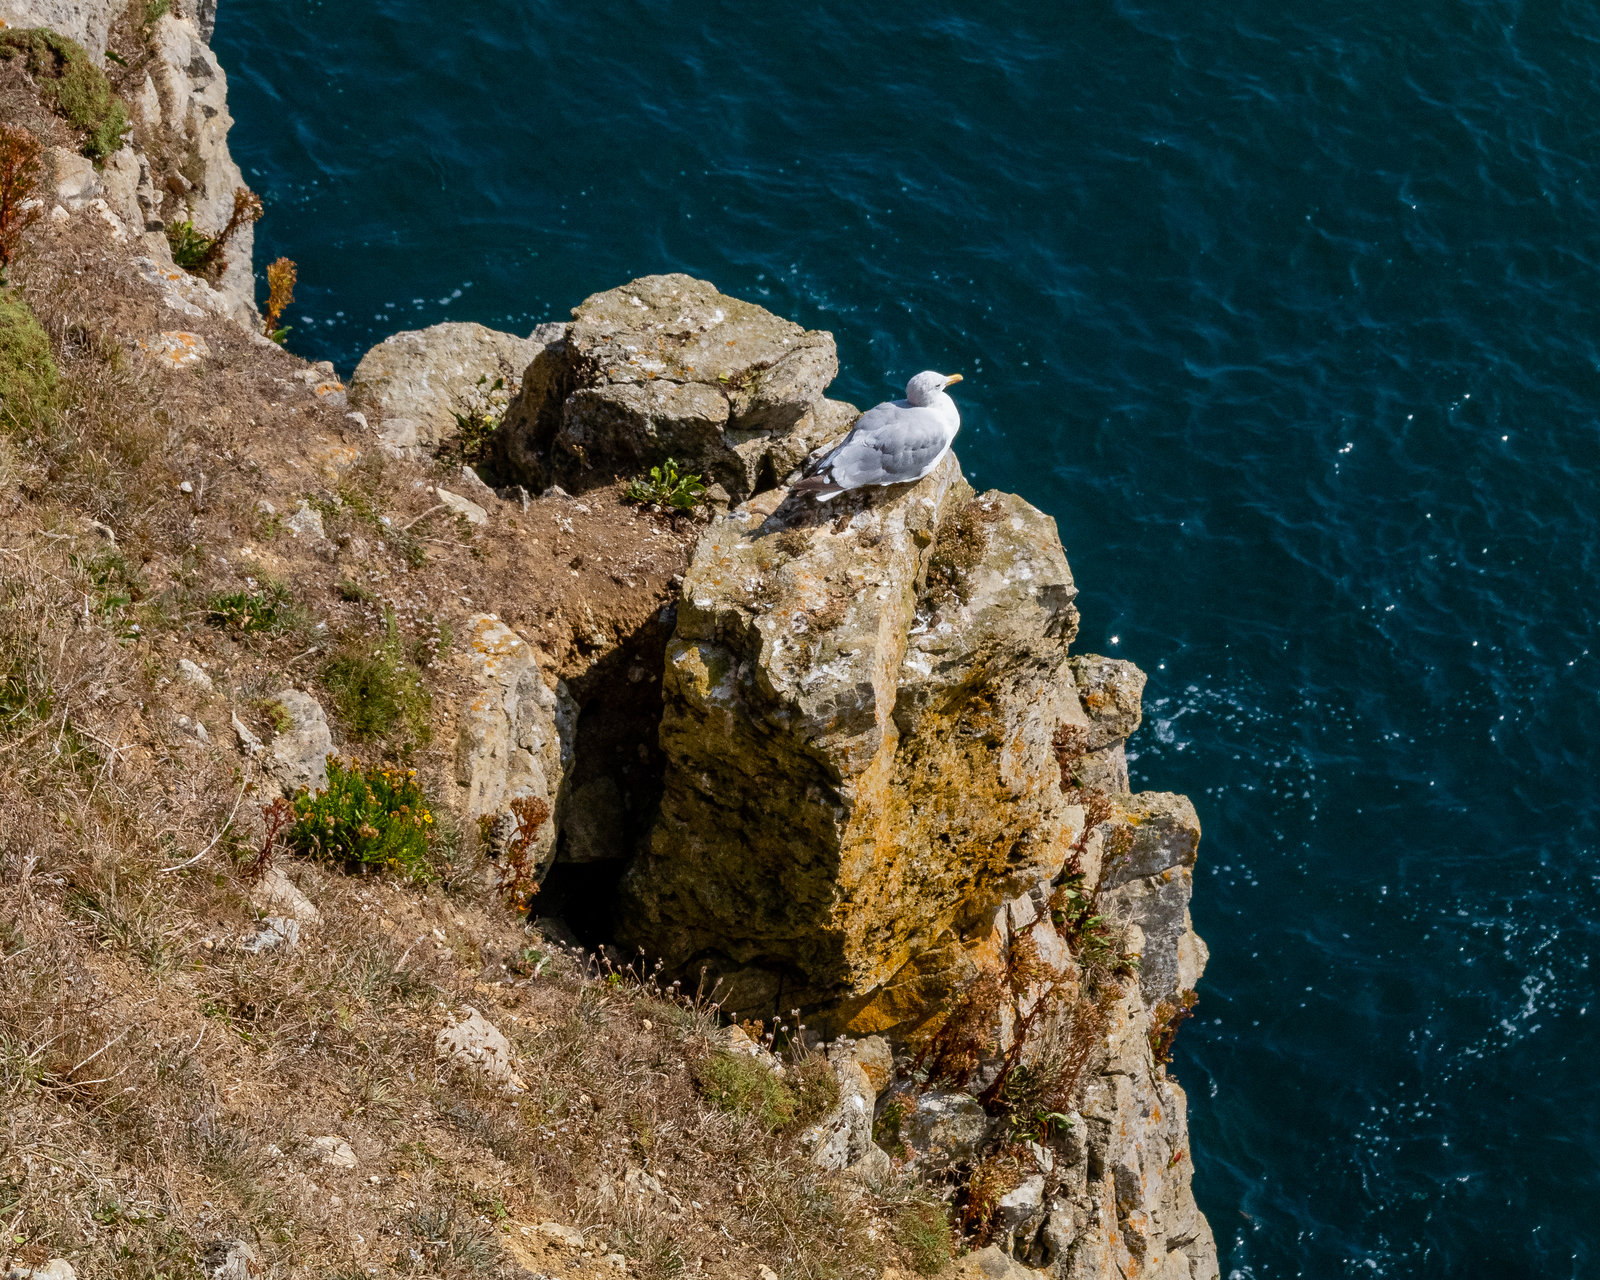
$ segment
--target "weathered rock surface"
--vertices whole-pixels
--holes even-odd
[[[358,364],[349,387],[351,402],[371,419],[385,448],[398,456],[418,457],[459,433],[458,415],[479,415],[488,420],[501,415],[520,386],[523,372],[545,345],[536,337],[523,338],[474,323],[446,322],[421,330],[396,333],[370,349]],[[504,384],[499,392],[493,389],[497,381]]]
[[[555,856],[556,810],[566,768],[570,761],[572,709],[569,700],[546,685],[531,646],[493,615],[479,614],[469,619],[462,658],[476,690],[460,713],[456,750],[456,781],[467,790],[465,815],[474,822],[487,818],[500,852],[519,836],[528,838],[527,850],[542,868]],[[532,832],[523,831],[524,819],[537,819]]]
[[[893,1078],[893,1060],[889,1045],[880,1037],[868,1037],[859,1041],[841,1040],[831,1045],[827,1054],[838,1084],[838,1099],[833,1109],[801,1135],[800,1145],[820,1168],[831,1171],[852,1168],[876,1154],[872,1139],[874,1111],[879,1091]]]
[[[112,25],[125,7],[125,0],[0,0],[0,25],[16,28],[47,27],[80,43],[97,61],[104,57],[107,39]]]
[[[207,1280],[255,1280],[266,1272],[254,1248],[249,1242],[241,1239],[217,1240],[206,1251],[202,1260]]]
[[[577,308],[563,341],[547,345],[531,363],[500,431],[502,465],[532,488],[554,483],[575,492],[674,458],[683,470],[715,479],[736,499],[781,482],[819,443],[846,430],[856,414],[852,407],[822,397],[838,366],[832,334],[809,330],[685,275],[648,276],[587,299]]]
[[[1083,810],[1063,797],[1051,738],[1062,724],[1085,721],[1066,661],[1076,627],[1075,588],[1051,520],[1013,496],[973,496],[952,456],[917,485],[871,497],[847,495],[826,513],[767,494],[715,521],[695,552],[667,654],[662,745],[669,757],[660,820],[625,885],[629,939],[681,969],[708,964],[726,980],[729,1007],[764,1012],[793,1005],[830,1014],[835,1028],[867,1033],[912,1027],[949,993],[963,962],[957,940],[1002,901],[1056,875],[1081,829]]]
[[[331,733],[322,706],[312,696],[300,690],[286,689],[274,696],[272,702],[280,709],[286,726],[276,732],[266,750],[264,762],[267,771],[288,796],[303,788],[315,791],[327,787],[326,759],[334,751]]]
[[[306,925],[320,923],[322,916],[320,911],[280,867],[270,867],[250,889],[250,902],[253,907],[265,916],[277,916],[286,917]]]
[[[460,1021],[453,1020],[438,1032],[435,1042],[436,1055],[445,1066],[473,1074],[508,1092],[520,1092],[526,1087],[514,1069],[515,1054],[507,1038],[477,1010],[469,1006],[465,1009],[466,1017]]]

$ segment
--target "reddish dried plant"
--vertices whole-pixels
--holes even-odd
[[[27,227],[39,217],[40,207],[36,205],[26,207],[37,186],[41,171],[39,143],[31,132],[18,126],[0,124],[0,286],[6,282],[7,273],[20,245],[21,236]]]
[[[295,263],[286,257],[281,257],[267,267],[266,271],[269,293],[264,322],[264,331],[267,336],[281,343],[289,330],[280,326],[283,313],[292,302],[297,278],[297,268]]]

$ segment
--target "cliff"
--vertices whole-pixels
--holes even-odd
[[[803,463],[847,430],[857,411],[825,394],[839,364],[833,340],[685,276],[652,276],[594,296],[526,337],[458,323],[394,337],[370,351],[348,386],[263,337],[252,278],[248,194],[227,151],[226,81],[204,41],[211,15],[77,0],[8,0],[0,111],[41,150],[0,303],[0,897],[0,1212],[14,1222],[7,1275],[304,1273],[881,1275],[898,1269],[1070,1277],[1216,1276],[1215,1246],[1191,1196],[1185,1095],[1165,1066],[1206,960],[1187,916],[1200,823],[1183,796],[1130,792],[1123,742],[1138,728],[1143,677],[1131,664],[1074,652],[1077,589],[1053,521],[1016,495],[973,492],[953,456],[920,483],[817,505],[788,495]],[[113,95],[94,121],[67,112],[50,81],[92,63]],[[709,489],[648,483],[668,459]],[[87,53],[39,41],[47,26]]]

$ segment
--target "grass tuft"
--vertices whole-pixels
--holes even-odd
[[[346,728],[358,740],[387,742],[401,749],[430,740],[431,697],[422,679],[406,658],[393,612],[387,615],[386,635],[376,646],[351,646],[333,658],[323,670],[323,681]]]
[[[44,27],[0,32],[0,59],[25,58],[28,74],[33,77],[42,98],[75,128],[85,133],[84,154],[99,161],[119,149],[130,124],[124,106],[112,92],[108,80],[79,44]]]

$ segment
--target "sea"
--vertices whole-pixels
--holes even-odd
[[[1597,747],[1600,743],[1600,5],[1569,0],[1283,0],[741,4],[684,0],[223,0],[214,45],[231,79],[232,149],[265,203],[257,265],[284,254],[300,265],[289,347],[349,373],[365,349],[394,331],[461,319],[522,332],[635,275],[682,270],[838,338],[838,395],[864,406],[894,396],[919,369],[961,372],[959,459],[976,486],[1018,492],[1056,519],[1081,591],[1081,649],[1134,660],[1149,673],[1144,724],[1130,744],[1136,787],[1189,793],[1205,827],[1192,912],[1212,956],[1173,1068],[1191,1096],[1193,1182],[1229,1277],[1575,1278],[1600,1276],[1600,1037]]]

